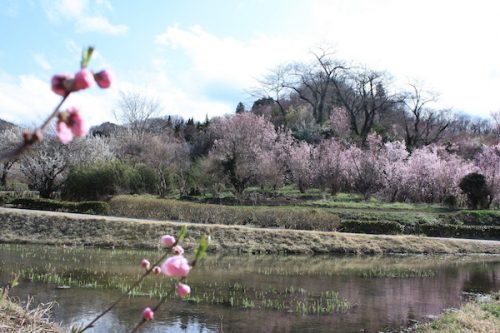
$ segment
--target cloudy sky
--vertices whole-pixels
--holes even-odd
[[[20,124],[28,125],[37,123],[54,107],[59,98],[50,91],[49,80],[54,73],[77,71],[82,48],[93,44],[98,52],[89,66],[96,70],[107,68],[114,72],[116,84],[107,92],[95,88],[69,96],[68,105],[80,106],[92,125],[114,120],[113,113],[120,91],[139,91],[161,100],[163,114],[174,114],[197,119],[234,112],[237,102],[252,103],[248,91],[257,85],[257,80],[279,64],[299,60],[306,61],[315,47],[327,45],[334,49],[337,57],[375,69],[388,71],[395,78],[395,85],[403,86],[410,82],[419,82],[439,95],[439,105],[482,117],[500,109],[500,7],[499,1],[423,0],[258,0],[232,1],[220,0],[148,1],[124,0],[3,0],[0,11],[0,118]]]

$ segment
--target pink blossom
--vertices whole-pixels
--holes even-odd
[[[81,116],[80,112],[77,108],[73,107],[72,107],[67,110],[68,114],[68,117],[66,122],[70,128],[74,136],[78,137],[82,137],[86,135],[88,131],[86,124],[84,120]]]
[[[142,259],[141,263],[141,267],[147,270],[150,268],[150,262],[146,259]]]
[[[153,320],[154,316],[154,313],[151,308],[147,307],[148,308],[145,308],[143,312],[143,316],[144,320],[148,321]]]
[[[178,283],[176,289],[176,293],[179,297],[183,298],[189,295],[191,291],[191,288],[187,285],[182,283]]]
[[[52,91],[58,95],[63,96],[67,95],[70,92],[68,88],[72,85],[68,83],[72,80],[72,78],[70,74],[57,74],[52,77],[51,82],[51,87]]]
[[[75,74],[75,78],[74,83],[72,89],[74,91],[76,91],[88,88],[92,85],[93,77],[92,73],[91,73],[88,69],[84,68]]]
[[[57,135],[59,139],[60,143],[67,144],[72,141],[73,137],[73,134],[71,130],[67,125],[66,123],[62,121],[58,121],[56,127]]]
[[[164,247],[172,247],[175,243],[176,242],[175,237],[169,235],[165,235],[161,237],[160,242]]]
[[[106,70],[103,70],[99,72],[94,74],[94,78],[96,82],[99,87],[105,89],[110,87],[112,80],[112,76],[110,72]]]
[[[172,248],[173,253],[177,255],[181,255],[184,254],[184,250],[181,246],[177,245]]]
[[[156,275],[159,275],[161,272],[161,268],[159,266],[155,266],[152,271],[154,271],[152,272]]]
[[[169,258],[163,263],[162,267],[162,271],[165,275],[173,277],[183,277],[187,276],[191,268],[186,258],[181,255],[177,255]]]

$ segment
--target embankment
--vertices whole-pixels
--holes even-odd
[[[202,234],[210,235],[211,239],[209,250],[213,252],[254,253],[338,253],[374,254],[391,253],[481,253],[500,254],[500,242],[492,241],[436,238],[413,236],[397,236],[354,234],[334,232],[306,231],[278,229],[254,228],[243,226],[233,226],[213,224],[209,225],[193,223],[170,222],[66,213],[0,208],[0,242],[17,243],[30,243],[62,245],[132,248],[156,248],[160,235],[167,234],[176,234],[184,224],[188,227],[188,235],[183,243],[187,249],[194,247]]]

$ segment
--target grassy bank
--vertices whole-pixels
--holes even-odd
[[[29,309],[29,305],[23,307],[7,299],[0,303],[0,332],[9,333],[62,333],[63,331],[60,327],[55,324],[49,322],[48,315],[53,304],[46,306],[39,306],[33,309]]]
[[[209,234],[212,239],[209,250],[213,252],[254,253],[364,253],[368,254],[397,253],[489,253],[500,254],[500,247],[497,242],[438,239],[414,236],[392,236],[353,234],[333,232],[307,231],[276,229],[253,228],[244,226],[233,226],[214,224],[180,223],[75,214],[21,210],[0,208],[0,242],[77,245],[131,248],[156,248],[158,241],[158,237],[166,233],[177,234],[183,225],[188,225],[189,233],[185,241],[186,248],[193,248],[202,234]]]
[[[142,196],[117,196],[110,201],[110,215],[150,219],[160,219],[186,221],[212,224],[245,225],[304,230],[329,231],[338,231],[354,233],[424,235],[436,237],[446,237],[488,239],[500,240],[500,211],[446,211],[431,206],[421,207],[420,212],[412,204],[411,209],[407,209],[409,205],[403,205],[401,209],[397,209],[391,204],[378,203],[378,208],[366,208],[364,202],[350,202],[352,208],[332,208],[328,206],[287,205],[274,207],[258,206],[231,206],[186,202],[170,199],[160,199]]]
[[[410,332],[419,333],[457,333],[464,332],[487,333],[500,333],[500,292],[492,295],[488,299],[480,301],[478,300],[467,303],[458,310],[451,310],[447,311],[433,321],[416,327],[410,330]]]
[[[266,228],[277,228],[301,230],[334,231],[357,233],[396,235],[424,235],[434,237],[445,237],[500,240],[500,211],[496,210],[471,211],[467,210],[452,210],[434,205],[373,202],[360,201],[356,198],[341,194],[328,200],[286,201],[277,206],[267,206],[265,202],[258,205],[211,204],[170,199],[161,199],[150,196],[141,196],[123,195],[115,197],[109,202],[70,202],[42,199],[17,199],[10,202],[11,207],[28,209],[129,217],[149,219],[169,220],[210,224],[243,225]]]

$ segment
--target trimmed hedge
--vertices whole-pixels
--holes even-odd
[[[484,225],[495,226],[500,227],[500,211],[464,211],[457,214],[457,218],[462,221],[466,225]]]
[[[0,191],[0,204],[8,203],[15,199],[20,198],[39,198],[39,192],[37,191]]]
[[[425,223],[410,225],[404,225],[396,222],[384,221],[386,222],[355,221],[350,220],[346,221],[342,221],[337,231],[344,232],[374,234],[413,234],[417,235],[422,234],[427,236],[436,237],[466,238],[500,240],[500,227],[496,226],[474,225],[466,225],[437,223]]]
[[[432,224],[424,224],[419,226],[422,233],[428,236],[439,237],[467,238],[480,239],[485,239],[500,240],[500,227],[494,226],[476,226],[462,225],[442,224],[438,225]]]
[[[88,214],[107,215],[110,210],[109,206],[106,202],[98,201],[70,202],[59,201],[46,199],[33,199],[26,198],[22,199],[16,199],[10,202],[11,205],[15,205],[19,208],[35,210],[56,211]]]
[[[161,199],[126,196],[117,196],[110,201],[111,215],[140,218],[153,219],[187,221],[196,223],[236,225],[249,225],[268,228],[278,228],[304,230],[335,231],[340,224],[340,219],[337,215],[318,209],[299,209],[275,207],[229,206],[185,202],[174,200]]]
[[[338,230],[342,232],[360,233],[375,234],[402,234],[404,230],[404,226],[396,222],[376,222],[358,221],[349,220],[345,221],[342,221]]]

